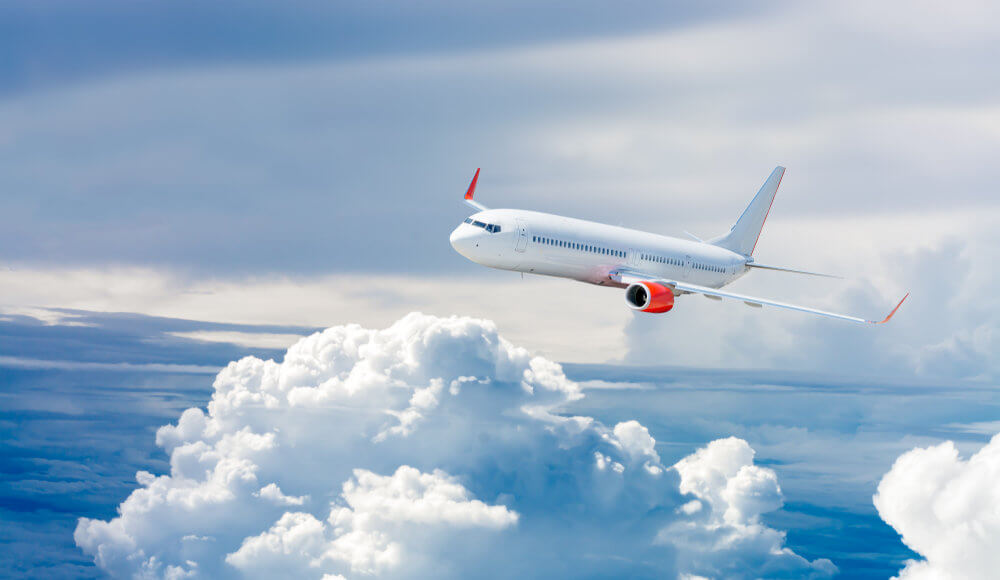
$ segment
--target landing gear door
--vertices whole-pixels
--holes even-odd
[[[527,224],[522,219],[516,219],[516,244],[515,251],[523,253],[526,249],[528,238]]]

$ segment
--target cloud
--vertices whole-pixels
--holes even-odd
[[[689,517],[665,528],[658,537],[658,541],[679,546],[683,571],[707,577],[739,578],[764,576],[770,578],[824,578],[836,575],[837,569],[830,560],[822,559],[810,562],[783,546],[784,534],[761,523],[760,515],[780,508],[783,502],[775,471],[753,465],[754,450],[745,441],[731,437],[714,441],[704,448],[678,462],[675,467],[681,477],[680,490],[697,498],[681,506],[680,511]]]
[[[932,10],[916,15],[901,2],[874,13],[862,3],[841,2],[741,12],[680,29],[676,6],[658,31],[653,23],[636,36],[595,29],[572,41],[547,35],[545,43],[426,54],[380,52],[380,57],[241,66],[219,63],[96,79],[61,90],[13,97],[0,102],[0,190],[19,192],[0,201],[0,246],[19,249],[15,260],[51,264],[155,264],[214,274],[221,272],[457,271],[463,264],[445,245],[446,233],[466,214],[457,200],[474,166],[489,158],[481,187],[488,203],[547,210],[660,231],[681,231],[708,220],[723,232],[772,165],[785,162],[807,195],[783,210],[788,215],[860,215],[897,212],[901,206],[934,216],[945,190],[951,205],[976,210],[997,206],[988,192],[998,176],[991,157],[1000,139],[1000,111],[989,104],[998,84],[985,51],[940,42],[940,37],[984,40],[996,33],[996,18],[950,17],[955,11]],[[285,246],[349,249],[324,256],[275,250]],[[887,46],[886,32],[934,29],[933,39],[916,33]],[[232,94],[245,95],[239,107],[232,106]],[[623,203],[606,203],[610,191]]]
[[[193,407],[157,432],[157,444],[169,455],[169,474],[137,473],[138,488],[118,506],[118,516],[109,520],[81,518],[74,537],[81,549],[111,575],[223,577],[329,576],[466,577],[486,568],[499,575],[576,576],[583,574],[654,576],[728,569],[753,577],[774,572],[825,577],[835,570],[826,560],[809,562],[783,547],[783,535],[761,523],[760,515],[782,505],[774,471],[753,465],[753,450],[738,438],[714,443],[672,467],[662,464],[652,433],[635,420],[608,426],[590,417],[559,414],[558,409],[584,397],[578,385],[565,377],[560,366],[505,341],[491,322],[467,318],[440,318],[413,313],[381,331],[350,325],[334,327],[299,340],[280,363],[249,357],[231,363],[217,377],[207,411]]]
[[[33,359],[20,357],[0,356],[0,365],[11,368],[34,369],[67,370],[96,370],[107,371],[181,373],[204,374],[216,374],[219,369],[213,366],[201,365],[150,363],[137,364],[133,363],[106,363],[59,360]]]
[[[283,493],[278,485],[274,483],[270,483],[259,490],[255,495],[262,498],[267,499],[279,505],[303,505],[309,499],[308,496],[288,496]]]
[[[761,239],[770,246],[756,251],[758,262],[797,265],[847,275],[849,279],[838,282],[756,271],[733,284],[732,290],[758,296],[781,297],[788,301],[880,320],[907,291],[912,293],[890,324],[876,326],[852,324],[773,309],[749,309],[737,302],[709,303],[696,297],[684,297],[670,313],[662,317],[634,314],[625,331],[629,348],[626,360],[633,363],[691,365],[721,367],[797,369],[860,376],[918,376],[989,380],[1000,375],[996,353],[1000,326],[1000,303],[991,290],[997,255],[996,212],[986,212],[980,217],[969,214],[943,216],[938,221],[910,219],[913,230],[922,232],[919,240],[905,230],[905,221],[871,219],[852,228],[825,231],[823,220],[811,233],[806,223],[770,221]],[[699,341],[671,340],[678,331],[699,328]],[[934,271],[937,281],[931,286],[926,283],[926,272]]]
[[[1000,566],[1000,552],[996,549],[1000,536],[1000,488],[996,485],[1000,477],[1000,433],[967,460],[961,459],[955,444],[950,441],[935,446],[914,449],[900,456],[879,484],[874,503],[881,517],[901,535],[905,544],[921,555],[923,560],[909,560],[898,577],[905,580],[936,579],[994,579]]]
[[[29,312],[32,316],[66,322],[66,312],[51,308],[106,312],[132,312],[155,316],[221,323],[231,327],[235,323],[258,325],[296,325],[310,328],[351,320],[370,326],[385,326],[414,309],[445,317],[455,313],[459,303],[464,314],[494,318],[506,335],[536,352],[561,361],[593,361],[624,356],[621,333],[630,315],[619,291],[546,277],[530,276],[522,279],[512,273],[479,269],[476,279],[425,275],[343,274],[320,276],[274,276],[192,279],[168,270],[141,268],[96,268],[42,269],[24,268],[15,273],[0,273],[0,312],[23,313],[23,308],[6,305],[36,304]],[[263,329],[205,328],[185,326],[171,330],[184,339],[231,341],[254,347],[272,347],[286,339],[289,332]],[[589,337],[587,341],[566,341],[567,334]],[[489,297],[485,300],[469,303],[468,296]],[[543,326],[536,322],[543,316],[551,322]],[[71,320],[85,320],[78,312]],[[594,327],[602,328],[602,333],[592,333]]]
[[[995,151],[1000,140],[1000,109],[990,103],[998,88],[992,62],[976,44],[996,35],[998,18],[984,17],[984,3],[915,12],[903,3],[835,2],[803,7],[784,5],[683,22],[673,6],[663,27],[592,29],[582,37],[548,37],[545,43],[499,42],[428,55],[386,50],[360,60],[353,51],[332,61],[156,70],[133,76],[104,77],[57,91],[11,97],[0,103],[0,190],[18,192],[0,199],[0,246],[18,249],[17,266],[83,264],[93,269],[47,283],[20,269],[0,278],[23,281],[22,306],[43,292],[95,291],[117,311],[195,310],[217,319],[236,310],[274,314],[312,326],[318,308],[324,325],[349,320],[381,326],[414,309],[446,316],[469,296],[482,297],[468,314],[496,318],[511,338],[556,360],[605,360],[626,357],[620,338],[629,318],[619,293],[561,284],[558,291],[469,265],[451,251],[444,238],[466,210],[456,201],[477,163],[490,158],[481,186],[487,203],[555,212],[678,235],[685,229],[706,236],[726,231],[770,168],[780,161],[790,169],[759,249],[758,260],[835,272],[871,281],[850,289],[758,272],[745,290],[815,305],[884,315],[904,289],[886,277],[903,255],[938,237],[943,224],[962,241],[971,224],[997,222]],[[827,368],[846,360],[952,376],[994,376],[995,318],[972,325],[934,310],[960,293],[958,279],[938,274],[932,286],[920,267],[906,275],[914,293],[895,326],[924,299],[923,321],[954,325],[939,332],[878,330],[885,340],[798,322],[801,314],[748,311],[739,303],[698,308],[685,298],[668,316],[635,321],[628,337],[632,361],[779,367],[790,362]],[[133,276],[91,275],[111,264],[154,264],[148,281]],[[163,293],[164,267],[212,278]],[[245,274],[331,271],[352,273],[326,277],[242,279]],[[314,253],[276,251],[283,247],[344,248],[317,260]],[[977,250],[972,257],[981,273],[995,273],[993,256]],[[660,346],[687,328],[698,328],[699,340]],[[430,276],[464,271],[484,282]],[[538,312],[559,320],[538,326]],[[232,94],[245,95],[242,106],[232,107]],[[270,300],[269,289],[295,299]],[[140,310],[131,296],[151,297]],[[796,349],[805,335],[808,357]],[[622,203],[606,203],[611,191]]]
[[[266,578],[277,575],[288,576],[297,567],[305,565],[302,575],[308,575],[308,569],[344,568],[352,574],[375,575],[398,568],[416,543],[422,552],[431,551],[431,536],[437,535],[454,549],[456,543],[469,540],[469,532],[476,529],[503,530],[516,525],[519,515],[503,506],[491,506],[470,498],[470,492],[454,479],[443,472],[423,473],[413,467],[401,466],[392,476],[381,476],[366,470],[355,470],[353,478],[344,484],[341,496],[345,506],[332,509],[325,525],[307,512],[287,512],[263,534],[246,538],[238,550],[226,556],[226,561],[246,576]],[[441,534],[442,529],[464,532],[460,534]]]
[[[183,332],[169,332],[171,336],[205,342],[220,342],[250,347],[271,348],[286,348],[300,339],[302,335],[286,334],[242,332],[234,331],[185,331]]]

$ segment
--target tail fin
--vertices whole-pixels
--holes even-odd
[[[747,256],[752,255],[758,240],[784,172],[786,168],[778,166],[773,171],[728,234],[712,239],[710,243]]]

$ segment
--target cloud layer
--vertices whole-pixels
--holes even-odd
[[[949,441],[935,446],[915,449],[901,456],[880,482],[874,501],[881,517],[898,531],[907,545],[925,558],[921,561],[909,560],[898,577],[905,580],[955,579],[984,580],[995,577],[1000,567],[1000,553],[997,549],[997,541],[1000,536],[1000,444],[999,433],[985,446],[967,460],[961,459],[955,444]]]
[[[674,573],[828,577],[837,570],[828,560],[807,561],[783,547],[783,534],[762,524],[759,516],[782,505],[775,472],[753,464],[753,450],[738,438],[714,442],[671,468],[661,463],[652,434],[637,421],[623,421],[612,427],[586,416],[561,416],[554,410],[583,396],[558,365],[507,343],[489,321],[410,314],[383,331],[343,325],[309,336],[292,346],[281,363],[248,357],[232,363],[217,376],[207,412],[194,407],[157,432],[157,443],[170,457],[170,474],[138,473],[139,488],[119,505],[119,516],[108,521],[81,518],[75,534],[76,543],[103,569],[116,576],[272,577],[276,572],[304,577],[388,577],[466,576],[486,566],[502,575],[590,574],[656,576]]]
[[[200,66],[150,70],[0,99],[0,189],[15,193],[0,199],[0,245],[17,253],[6,259],[39,264],[151,264],[216,275],[228,273],[352,271],[359,272],[463,271],[464,263],[447,248],[446,235],[466,214],[458,198],[476,166],[485,164],[481,186],[487,204],[532,208],[679,235],[685,229],[707,236],[726,231],[766,174],[778,162],[790,167],[786,189],[803,193],[775,207],[782,216],[860,216],[913,211],[936,217],[944,191],[951,207],[996,211],[992,185],[1000,177],[993,161],[1000,134],[993,61],[981,46],[998,35],[990,3],[969,7],[937,6],[914,13],[909,2],[888,3],[837,2],[736,11],[671,6],[657,18],[643,9],[643,33],[626,35],[635,14],[587,19],[599,24],[573,40],[547,32],[540,43],[498,43],[478,51],[445,43],[436,54],[391,51],[397,36],[364,35],[367,58],[349,50],[333,60],[313,59],[282,65],[274,53],[242,66],[202,58]],[[488,9],[490,27],[452,26],[428,38],[454,38],[455,30],[496,31],[497,15]],[[283,251],[287,247],[352,248],[323,256]],[[139,46],[110,51],[134,66]],[[584,10],[571,16],[558,12],[559,31]],[[397,18],[379,11],[383,31]],[[351,22],[351,13],[339,5],[338,22]],[[687,11],[708,16],[691,27]],[[34,69],[36,56],[67,52],[30,50]],[[280,13],[299,22],[302,12],[273,10]],[[62,35],[41,35],[55,43]]]

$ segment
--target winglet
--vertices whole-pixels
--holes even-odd
[[[478,179],[480,172],[480,168],[477,168],[476,172],[466,193],[464,199],[467,200],[473,200],[473,198],[477,184]]]
[[[884,320],[880,321],[868,321],[874,324],[883,324],[889,321],[897,311],[909,295],[908,292],[900,301],[894,309],[888,314]]]
[[[481,169],[477,168],[476,172],[464,197],[464,202],[478,211],[484,211],[488,209],[486,206],[473,199],[478,180]]]

